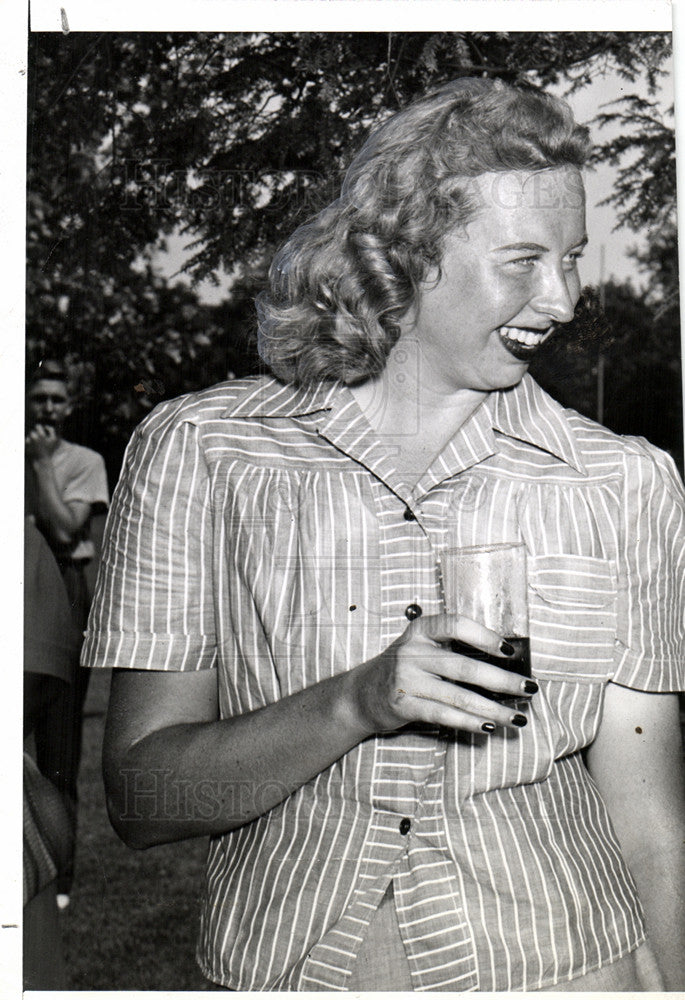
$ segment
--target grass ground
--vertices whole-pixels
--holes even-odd
[[[115,836],[107,817],[99,765],[109,682],[109,671],[94,671],[86,703],[83,756],[79,783],[80,809],[75,879],[70,906],[60,915],[71,990],[210,990],[194,960],[202,872],[207,841],[194,840],[138,852],[131,851]]]

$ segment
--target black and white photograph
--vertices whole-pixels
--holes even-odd
[[[605,17],[556,17],[534,2],[423,4],[349,0],[275,0],[260,21],[226,0],[209,19],[95,24],[45,0],[26,32],[24,103],[25,184],[15,190],[24,223],[25,287],[15,288],[17,459],[24,467],[13,545],[23,550],[23,640],[11,662],[22,696],[22,809],[20,911],[3,910],[3,935],[14,934],[24,991],[450,992],[685,993],[685,472],[676,182],[676,59],[666,4],[641,21],[633,4],[596,3]]]

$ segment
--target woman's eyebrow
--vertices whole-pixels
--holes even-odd
[[[524,251],[549,252],[549,248],[540,244],[529,242],[520,242],[505,245],[494,248],[494,252],[507,251]],[[572,245],[569,250],[585,247],[588,242],[588,238],[586,234],[582,239]]]
[[[547,252],[548,248],[542,245],[534,243],[521,242],[501,246],[494,248],[496,252],[501,251],[524,250],[543,252]]]

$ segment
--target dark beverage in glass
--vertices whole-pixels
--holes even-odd
[[[530,646],[528,634],[527,568],[525,547],[519,543],[496,543],[487,545],[443,549],[440,555],[440,567],[445,610],[480,623],[491,629],[513,646],[516,652],[510,657],[489,654],[459,640],[452,640],[450,644],[452,651],[527,677],[531,677]],[[505,701],[517,696],[488,690],[472,684],[462,682],[462,686],[492,700]]]
[[[487,663],[518,674],[524,677],[531,678],[530,645],[530,639],[526,637],[514,637],[508,636],[505,640],[514,647],[515,651],[512,657],[496,656],[478,649],[466,643],[456,640],[451,640],[450,647],[452,651],[476,660]],[[495,701],[502,702],[516,698],[517,696],[494,691],[466,682],[458,682],[460,686]]]

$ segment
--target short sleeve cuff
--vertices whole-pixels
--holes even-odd
[[[88,667],[122,668],[177,671],[192,671],[216,668],[218,659],[215,636],[136,633],[115,631],[99,632],[88,630],[85,634],[85,639],[81,655],[81,665]]]
[[[682,692],[685,688],[685,661],[682,657],[656,658],[641,651],[633,650],[617,640],[615,644],[614,670],[611,680],[618,685],[639,690],[667,693],[672,692]]]

